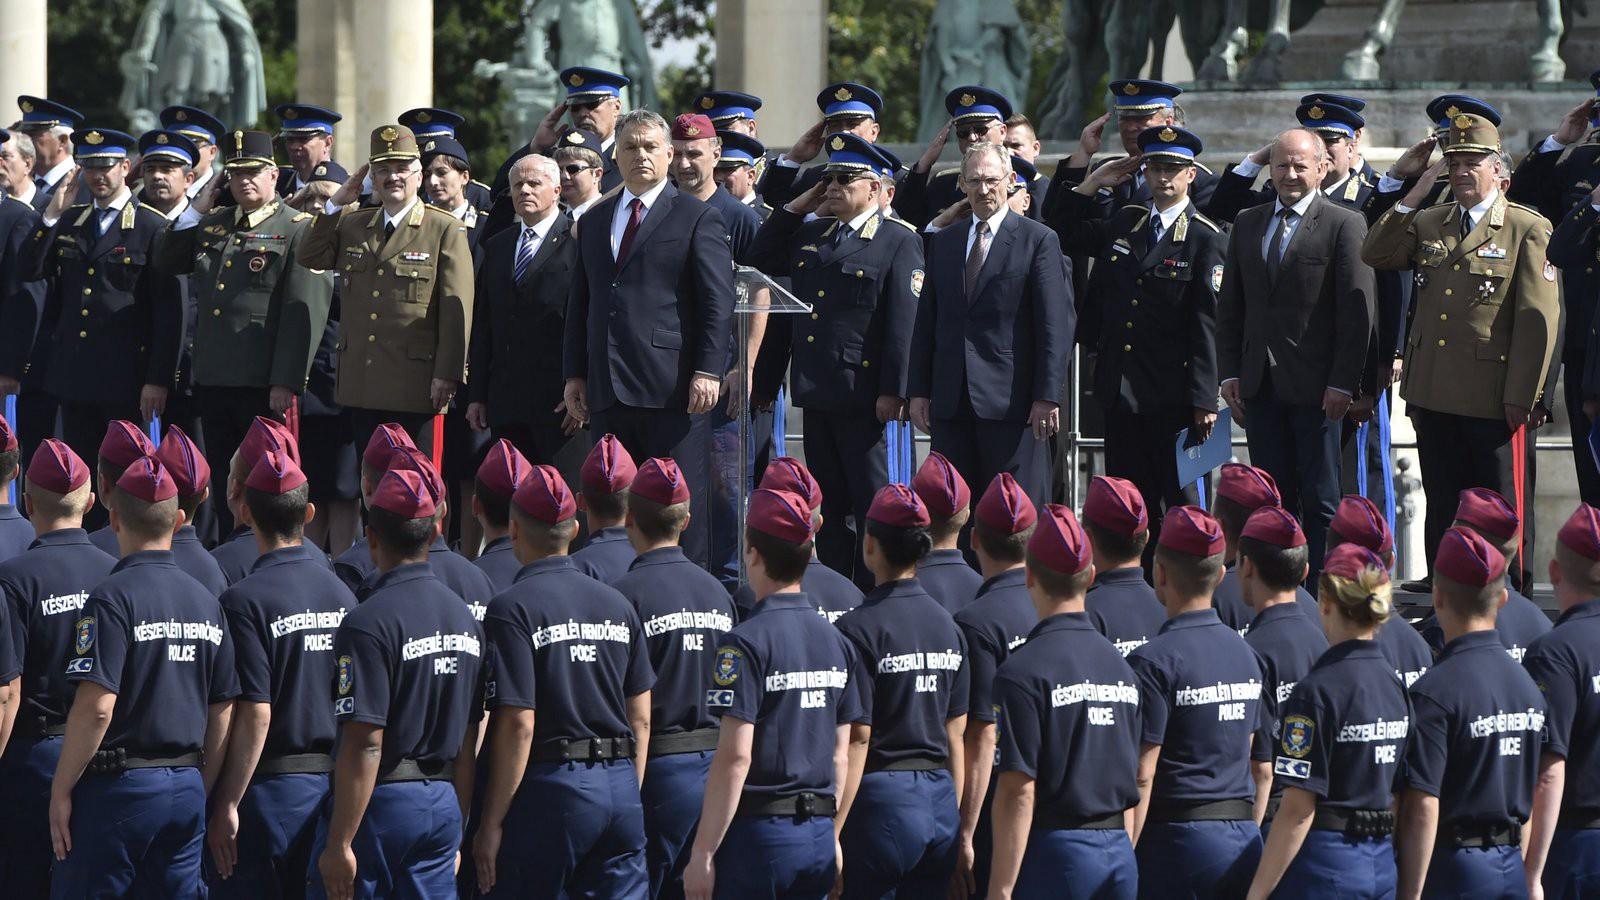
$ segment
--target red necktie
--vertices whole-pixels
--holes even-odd
[[[641,199],[636,197],[629,202],[630,215],[623,234],[619,243],[616,259],[616,266],[620,269],[628,257],[638,229],[644,217],[644,207]]]

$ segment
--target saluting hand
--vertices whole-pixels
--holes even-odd
[[[567,102],[563,100],[554,106],[541,121],[534,136],[529,142],[528,149],[532,152],[537,153],[544,149],[552,147],[557,143],[559,126],[561,119],[566,113],[569,107]]]
[[[1591,97],[1579,104],[1566,114],[1553,136],[1556,141],[1564,145],[1570,145],[1580,140],[1589,129],[1596,104],[1600,98]]]
[[[787,210],[802,216],[818,211],[824,202],[827,185],[825,181],[820,180],[802,194],[790,201],[784,206]]]
[[[220,197],[221,192],[226,181],[226,172],[219,167],[209,182],[192,201],[192,206],[198,214],[205,215],[211,211]]]
[[[1091,171],[1077,190],[1081,193],[1092,194],[1103,188],[1109,188],[1127,181],[1142,165],[1142,155],[1131,155],[1107,163]]]
[[[362,187],[369,170],[371,164],[363,164],[351,175],[329,199],[337,207],[343,207],[359,201]]]
[[[1411,189],[1402,199],[1400,203],[1414,210],[1419,209],[1426,201],[1428,194],[1444,169],[1447,161],[1442,157],[1424,171]]]
[[[803,164],[817,157],[822,148],[825,120],[820,120],[804,132],[785,155],[788,160],[796,163]]]
[[[1391,166],[1387,174],[1391,177],[1402,180],[1413,177],[1424,171],[1438,139],[1431,134],[1406,150]]]
[[[55,190],[50,198],[42,217],[53,222],[58,221],[72,204],[77,192],[77,183],[82,171],[80,167],[74,165],[57,183]]]
[[[1103,131],[1110,119],[1112,112],[1108,111],[1088,124],[1080,133],[1079,151],[1088,158],[1092,158],[1101,149],[1103,142]]]
[[[954,124],[954,120],[949,120],[930,142],[928,146],[914,167],[914,171],[921,173],[929,171],[934,163],[938,160],[948,142],[949,136]]]
[[[357,871],[357,860],[350,845],[340,846],[330,842],[326,847],[318,862],[318,868],[323,880],[324,888],[329,900],[354,900],[354,882]]]

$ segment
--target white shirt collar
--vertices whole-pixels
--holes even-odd
[[[1310,206],[1314,201],[1318,194],[1315,190],[1308,193],[1298,201],[1291,207],[1296,215],[1303,218]],[[1281,199],[1276,201],[1274,213],[1275,215],[1282,211],[1285,207]]]
[[[1171,229],[1178,216],[1184,212],[1188,205],[1187,197],[1184,202],[1174,204],[1166,210],[1159,210],[1152,201],[1150,205],[1151,213],[1159,218],[1163,231]]]
[[[1497,188],[1489,194],[1485,199],[1476,205],[1465,211],[1474,227],[1479,224],[1499,197],[1499,192]]]
[[[613,135],[602,140],[601,145],[601,152],[603,153],[614,146],[615,140],[615,133]]]
[[[588,200],[580,204],[568,208],[568,215],[575,221],[596,203],[602,196],[597,194]]]
[[[162,214],[167,221],[172,222],[176,222],[191,205],[188,198],[184,197],[174,207],[170,212]]]
[[[867,210],[846,223],[844,223],[850,230],[852,234],[857,234],[874,215],[878,214],[880,210],[874,207]]]
[[[128,188],[124,186],[119,193],[103,206],[96,202],[94,205],[97,212],[103,214],[113,212],[120,212],[128,203],[132,199],[132,195]]]
[[[756,206],[758,201],[759,195],[752,191],[751,193],[741,198],[737,198],[743,203],[750,206]]]
[[[185,191],[187,197],[192,199],[199,194],[216,174],[216,170],[214,167],[197,177]]]
[[[994,215],[987,219],[989,233],[992,237],[997,234],[1003,220],[1010,211],[1008,205],[1002,204],[1000,208]],[[976,234],[976,228],[979,218],[973,213],[971,226],[969,232],[969,237]]]
[[[518,218],[519,227],[525,229],[531,227],[537,240],[542,242],[548,235],[554,223],[559,216],[559,212],[555,212],[530,226]]]
[[[388,215],[386,211],[383,218],[385,227],[392,224],[397,228],[404,224],[404,220],[421,201],[414,197],[400,212],[393,216]]]
[[[472,208],[470,203],[463,198],[463,202],[457,207],[449,210],[450,214],[455,218],[459,220],[465,220],[468,210]]]
[[[1330,197],[1350,181],[1350,179],[1356,175],[1356,171],[1352,169],[1345,176],[1337,182],[1321,189],[1322,194]]]
[[[18,200],[31,205],[32,201],[37,193],[38,189],[30,177],[21,184],[16,186],[20,190],[13,196]]]
[[[637,195],[624,186],[619,199],[619,208],[626,211],[634,198],[641,200],[647,214],[668,184],[668,180],[664,179],[641,195]]]
[[[54,186],[75,166],[75,160],[69,157],[45,172],[42,176],[47,186]]]

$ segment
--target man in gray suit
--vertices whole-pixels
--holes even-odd
[[[1277,198],[1239,213],[1232,232],[1219,299],[1218,360],[1222,396],[1246,428],[1251,461],[1272,475],[1281,489],[1284,509],[1300,518],[1306,533],[1314,581],[1323,558],[1325,533],[1340,497],[1340,424],[1360,388],[1373,322],[1374,275],[1359,256],[1367,225],[1360,213],[1327,200],[1319,189],[1329,165],[1322,139],[1307,129],[1294,129],[1280,134],[1271,148],[1270,177]]]

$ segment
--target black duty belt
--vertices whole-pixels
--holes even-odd
[[[202,754],[197,751],[170,757],[152,757],[129,755],[125,748],[110,748],[99,750],[94,753],[85,769],[86,775],[115,775],[134,769],[159,768],[195,768],[201,766]]]
[[[1151,810],[1149,814],[1150,821],[1175,823],[1205,821],[1232,821],[1254,819],[1253,804],[1248,800],[1221,800],[1185,806],[1172,806]]]
[[[1593,829],[1600,829],[1600,812],[1593,810],[1576,810],[1569,813],[1563,813],[1558,819],[1557,827],[1561,829],[1572,829],[1576,830]]]
[[[455,772],[454,761],[424,763],[414,759],[401,759],[390,771],[379,774],[378,783],[408,782],[430,780],[452,780]]]
[[[1391,835],[1395,829],[1395,815],[1390,809],[1338,809],[1319,806],[1314,813],[1311,828],[1319,830],[1336,831],[1351,837],[1382,837]]]
[[[932,760],[924,758],[896,760],[879,764],[868,764],[865,768],[865,772],[926,771],[945,770],[948,766],[947,760]]]
[[[61,736],[66,732],[66,720],[53,720],[44,716],[18,716],[15,725],[15,733],[18,738],[37,738]]]
[[[836,801],[835,796],[804,792],[795,795],[776,797],[746,793],[741,797],[736,814],[740,816],[786,816],[804,819],[815,817],[832,818],[836,812]]]
[[[648,757],[654,757],[712,750],[716,748],[720,733],[719,728],[705,728],[696,730],[671,734],[651,734],[648,746]]]
[[[633,737],[615,738],[561,739],[545,743],[535,748],[532,754],[532,761],[537,763],[605,761],[617,759],[632,759],[637,749]]]
[[[1036,809],[1033,819],[1033,827],[1043,829],[1086,830],[1111,830],[1125,828],[1125,813],[1119,812],[1102,816],[1086,818],[1078,814],[1062,810]]]
[[[1521,845],[1521,827],[1510,823],[1451,826],[1447,825],[1440,829],[1440,843],[1446,846],[1456,848],[1477,848]]]
[[[333,771],[333,758],[327,753],[301,753],[291,754],[265,755],[260,759],[254,773],[256,777],[287,774],[306,774],[327,773]]]

